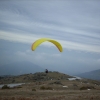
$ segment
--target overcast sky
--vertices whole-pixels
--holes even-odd
[[[29,61],[38,65],[44,68],[48,68],[50,70],[55,70],[63,72],[70,74],[74,74],[89,71],[95,70],[100,68],[100,1],[98,0],[0,0],[0,66],[10,63],[21,61]],[[61,44],[63,48],[63,52],[59,52],[57,48],[51,43],[47,42],[38,47],[35,51],[31,51],[31,46],[34,41],[38,39],[44,37],[54,39],[61,43]]]

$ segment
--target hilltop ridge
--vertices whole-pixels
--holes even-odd
[[[37,72],[33,74],[32,73],[19,75],[15,76],[4,76],[6,77],[1,76],[0,81],[1,79],[1,83],[14,83],[27,82],[40,81],[54,80],[64,80],[62,79],[67,80],[69,79],[67,78],[73,78],[73,77],[66,74],[64,74],[59,72],[53,71],[55,72],[49,71],[49,73],[41,72]]]

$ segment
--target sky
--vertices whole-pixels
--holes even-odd
[[[0,66],[7,65],[7,64],[15,62],[28,61],[40,66],[49,70],[58,71],[70,74],[74,74],[81,73],[98,69],[100,69],[100,1],[98,0],[0,0]],[[57,41],[61,44],[63,48],[63,52],[59,52],[57,48],[53,44],[49,42],[45,42],[43,43],[34,51],[31,50],[31,46],[36,40],[40,38],[45,38],[43,37],[53,39]]]

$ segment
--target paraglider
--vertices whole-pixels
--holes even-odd
[[[54,40],[47,38],[42,38],[37,40],[32,44],[31,48],[33,52],[41,43],[42,43],[47,41],[52,43],[57,47],[60,52],[64,51],[63,50],[63,49],[60,43],[55,40]]]

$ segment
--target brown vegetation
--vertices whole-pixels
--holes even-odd
[[[70,81],[66,79],[66,75],[62,74],[61,75],[57,73],[56,74],[54,72],[53,75],[55,74],[56,76],[57,77],[50,76],[51,73],[48,73],[48,75],[44,74],[41,76],[45,78],[43,80],[37,80],[30,82],[29,80],[29,83],[24,84],[18,87],[19,86],[12,88],[7,88],[7,86],[3,86],[6,88],[4,89],[0,89],[0,100],[100,100],[100,82],[98,81],[84,79],[80,80],[76,80]],[[41,79],[40,74],[33,75],[36,76],[35,78],[37,78],[38,75],[38,78]],[[17,79],[22,79],[23,76],[23,78],[27,77],[23,75],[19,77],[22,77],[20,78],[17,77]],[[31,73],[30,75],[27,76],[31,78],[33,77],[33,76]],[[47,78],[49,77],[50,79],[46,79],[45,80],[46,76]],[[17,80],[15,79],[15,81],[19,81]],[[51,80],[51,77],[53,79]],[[59,81],[58,79],[59,76]]]

